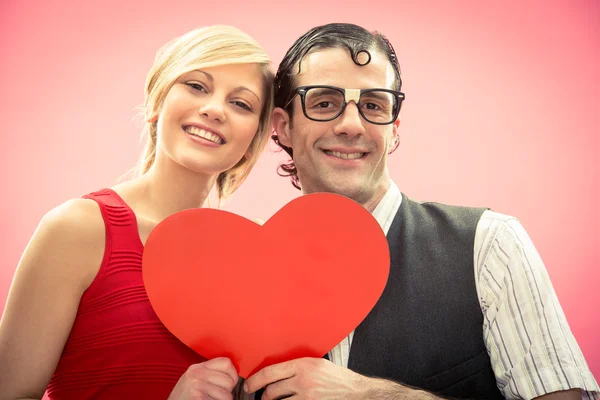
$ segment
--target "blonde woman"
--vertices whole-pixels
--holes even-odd
[[[273,75],[268,55],[251,37],[233,27],[213,26],[194,30],[170,42],[159,51],[147,78],[144,109],[149,138],[139,177],[67,202],[45,215],[22,256],[14,278],[0,325],[0,399],[41,398],[47,388],[50,399],[167,399],[200,398],[227,399],[239,378],[229,359],[204,360],[169,333],[152,310],[143,286],[141,264],[144,243],[154,226],[172,214],[185,209],[202,206],[213,188],[221,199],[232,194],[246,178],[267,142],[273,101],[272,88]]]

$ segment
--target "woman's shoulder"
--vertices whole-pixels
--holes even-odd
[[[81,284],[83,289],[89,285],[98,271],[104,255],[105,241],[105,224],[98,205],[94,200],[86,199],[71,199],[47,212],[43,217],[29,245],[28,253],[38,259],[37,268],[48,268],[61,275],[68,276]]]
[[[53,246],[69,246],[71,249],[70,253],[78,253],[75,248],[83,248],[90,251],[92,247],[104,246],[105,226],[104,220],[99,206],[97,202],[91,199],[79,198],[74,198],[63,203],[46,213],[40,223],[39,229],[44,231],[43,233],[50,236]]]
[[[85,236],[97,234],[104,230],[104,224],[98,203],[92,199],[84,198],[75,198],[65,202],[47,212],[43,217],[40,223],[40,229],[50,230],[54,233],[60,233],[63,235],[77,237],[83,234]]]

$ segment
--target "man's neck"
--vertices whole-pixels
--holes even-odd
[[[388,191],[392,182],[389,178],[383,181],[373,192],[369,193],[364,192],[353,195],[346,194],[339,191],[324,188],[320,188],[320,190],[312,190],[312,188],[302,188],[303,195],[320,192],[335,193],[349,198],[360,204],[371,213],[372,213]]]
[[[363,205],[370,213],[374,213],[373,212],[377,206],[381,201],[387,192],[389,188],[389,182],[386,189],[386,190],[381,193],[379,193],[375,196],[371,197],[368,201],[361,205]]]
[[[371,213],[372,213],[382,200],[385,195],[388,191],[392,182],[388,175],[386,176],[378,186],[378,188],[367,198],[361,201],[358,201],[361,205]]]

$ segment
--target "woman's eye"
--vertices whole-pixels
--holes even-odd
[[[201,91],[207,92],[207,91],[204,87],[204,86],[198,83],[192,82],[188,82],[185,84],[192,88],[196,90]]]
[[[246,104],[246,103],[239,101],[234,101],[233,104],[248,111],[252,111],[251,107]]]

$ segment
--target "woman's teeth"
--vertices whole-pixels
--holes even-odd
[[[194,126],[188,126],[183,129],[187,132],[192,135],[203,138],[217,144],[223,144],[224,142],[219,135],[199,128]]]

